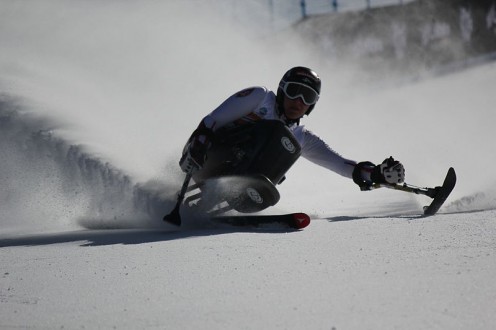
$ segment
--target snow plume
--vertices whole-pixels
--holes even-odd
[[[445,206],[445,211],[448,213],[471,212],[481,211],[486,210],[492,210],[496,209],[496,189],[492,189],[484,192],[479,192],[463,197],[452,202]]]
[[[1,225],[3,230],[13,226],[42,230],[57,227],[74,227],[78,224],[93,228],[138,227],[159,225],[160,215],[172,206],[176,187],[168,187],[157,182],[142,184],[133,183],[131,178],[109,164],[85,152],[82,146],[70,144],[53,134],[54,127],[46,120],[38,119],[20,111],[20,105],[11,99],[0,97],[0,202],[2,206],[0,210]]]

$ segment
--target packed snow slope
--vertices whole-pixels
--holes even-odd
[[[496,323],[494,308],[496,300],[496,175],[490,170],[496,159],[493,146],[496,63],[489,63],[442,76],[398,82],[382,81],[368,86],[351,63],[337,63],[307,51],[301,39],[279,42],[236,28],[231,20],[216,16],[212,8],[193,1],[147,2],[79,2],[47,1],[31,3],[4,0],[0,7],[0,258],[0,328],[52,328],[283,329],[492,329]],[[301,159],[289,172],[287,180],[280,186],[281,202],[269,212],[304,211],[312,215],[312,225],[300,232],[219,228],[187,216],[182,230],[162,223],[159,218],[172,207],[183,177],[177,165],[183,144],[200,119],[231,94],[244,87],[261,84],[274,89],[283,73],[294,65],[307,65],[319,72],[323,81],[322,97],[311,116],[301,121],[339,152],[352,159],[379,162],[391,155],[405,163],[407,183],[422,186],[440,185],[449,166],[456,168],[459,182],[440,214],[426,218],[420,216],[426,197],[388,190],[360,192],[353,182]]]

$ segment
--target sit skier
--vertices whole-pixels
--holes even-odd
[[[227,175],[263,174],[275,185],[281,183],[286,172],[300,155],[312,162],[353,180],[363,190],[369,190],[373,185],[382,183],[395,184],[404,182],[404,167],[400,162],[390,157],[377,166],[371,162],[359,162],[344,158],[330,148],[323,140],[300,124],[302,117],[312,112],[319,98],[321,87],[320,77],[311,69],[304,67],[294,67],[285,73],[280,82],[276,93],[264,87],[251,87],[238,92],[231,96],[203,119],[186,144],[179,164],[184,172],[191,173],[194,180],[198,183],[212,177]],[[288,141],[279,137],[290,131]],[[283,142],[272,143],[271,141],[287,141],[287,145]],[[289,147],[290,152],[285,152]]]

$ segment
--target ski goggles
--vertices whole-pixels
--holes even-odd
[[[301,83],[295,82],[287,82],[283,85],[282,89],[285,95],[290,99],[296,99],[301,97],[305,105],[313,105],[317,102],[319,98],[319,94],[313,89],[307,85]]]

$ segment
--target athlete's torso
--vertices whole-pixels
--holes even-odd
[[[227,99],[217,108],[204,118],[205,125],[215,131],[221,128],[232,128],[262,120],[278,120],[286,123],[288,127],[302,147],[302,156],[317,164],[327,168],[347,177],[351,178],[355,162],[342,157],[334,151],[321,139],[302,125],[295,123],[288,123],[285,119],[284,115],[280,115],[277,110],[276,95],[271,91],[263,87],[252,87],[241,91],[233,95]]]

